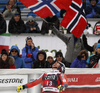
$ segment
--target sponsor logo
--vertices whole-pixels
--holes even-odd
[[[15,79],[17,78],[14,78],[10,79],[0,79],[0,83],[4,83],[2,84],[7,83],[23,83],[23,79],[18,79],[20,78]]]
[[[100,82],[100,77],[97,77],[95,80],[95,82]]]
[[[46,75],[44,78],[44,80],[57,80],[58,79],[57,75]]]
[[[78,78],[67,78],[68,82],[78,82]]]

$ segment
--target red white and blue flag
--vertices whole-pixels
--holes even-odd
[[[57,4],[58,4],[57,1],[58,0],[20,0],[20,2],[24,4],[24,5],[30,9],[35,13],[42,18],[45,18],[49,16],[53,16],[57,14],[60,10],[60,9]]]
[[[61,23],[62,26],[68,29],[68,31],[69,31],[75,36],[79,38],[83,32],[86,26],[87,26],[87,22],[85,18],[85,15],[83,9],[83,5],[82,0],[20,0],[20,2],[21,2],[27,7],[33,11],[35,13],[42,18],[45,18],[49,16],[53,16],[57,14],[61,9],[63,9],[67,10],[66,14]]]
[[[82,0],[72,0],[72,1],[71,5],[70,5],[68,10],[65,15],[65,16],[62,21],[61,24],[62,26],[68,29],[68,31],[69,31],[75,36],[78,38],[80,37],[87,25],[87,21],[85,17],[85,13],[84,13]]]

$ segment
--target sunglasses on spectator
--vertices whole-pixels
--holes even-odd
[[[16,50],[14,51],[13,49],[11,52],[19,52]]]

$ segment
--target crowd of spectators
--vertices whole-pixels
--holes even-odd
[[[27,18],[27,22],[25,23],[22,18],[20,9],[16,4],[16,0],[9,0],[6,5],[6,6],[1,14],[0,12],[0,34],[5,33],[6,33],[7,28],[7,24],[5,18],[9,18],[10,19],[8,25],[8,32],[13,34],[28,33],[40,33],[43,35],[47,33],[52,30],[52,34],[54,34],[55,35],[65,43],[67,48],[66,49],[66,53],[64,58],[62,51],[57,51],[54,58],[51,52],[46,52],[43,50],[39,50],[38,47],[36,47],[32,39],[32,37],[27,37],[25,46],[22,50],[22,56],[20,56],[20,54],[18,46],[12,46],[8,54],[5,49],[2,50],[0,60],[0,68],[41,68],[51,68],[53,64],[57,61],[59,61],[65,64],[66,67],[71,68],[96,68],[94,67],[100,68],[100,39],[92,46],[90,46],[87,42],[86,31],[90,34],[100,34],[100,21],[99,21],[96,23],[92,32],[89,32],[91,25],[92,24],[88,23],[86,28],[82,36],[82,38],[78,37],[80,38],[75,37],[74,35],[70,33],[70,36],[64,34],[59,31],[60,23],[59,18],[57,18],[57,16],[48,17],[44,19],[41,27],[41,31],[37,23],[32,16],[28,16]],[[99,18],[100,16],[99,6],[97,8],[98,0],[89,0],[89,2],[90,2],[88,7],[85,8],[86,18]],[[63,8],[59,14],[61,18],[63,18],[66,12]],[[90,56],[88,53],[89,51],[91,54]],[[69,30],[68,32],[70,32]]]
[[[41,33],[42,35],[46,34],[50,32],[51,35],[51,33],[54,34],[53,30],[52,32],[50,27],[48,23],[48,22],[51,23],[53,23],[58,30],[60,31],[61,29],[60,29],[61,27],[59,18],[63,18],[65,14],[67,11],[63,9],[56,15],[54,16],[52,16],[45,18],[44,19],[41,26],[41,30],[40,28],[37,22],[36,22],[34,17],[30,14],[30,16],[26,16],[27,18],[26,17],[27,21],[26,22],[24,21],[21,15],[21,10],[19,6],[17,4],[18,1],[16,0],[9,0],[3,10],[0,14],[0,34],[7,32],[7,29],[5,28],[8,28],[8,32],[11,33],[15,34],[26,33]],[[100,7],[98,6],[99,0],[89,0],[89,2],[88,6],[87,6],[84,8],[86,16],[86,18],[100,18]],[[91,23],[88,23],[86,28],[84,32],[84,33],[93,34],[100,34],[100,20],[98,20],[95,24],[93,28],[91,25]],[[6,20],[7,17],[9,19],[9,23],[8,24],[5,22]],[[62,33],[63,31],[64,33],[64,29],[62,29]],[[70,33],[70,31],[67,31],[67,33]],[[32,11],[31,12],[32,14]]]
[[[56,52],[55,56],[55,58],[51,52],[47,52],[43,50],[37,50],[39,49],[35,47],[36,49],[35,51],[34,47],[32,50],[32,46],[29,46],[29,47],[28,51],[26,47],[22,48],[24,49],[24,53],[22,53],[22,57],[19,53],[19,48],[16,46],[12,46],[9,53],[4,49],[3,48],[1,52],[0,63],[0,68],[3,69],[11,69],[28,68],[32,69],[39,68],[51,68],[54,63],[58,61],[58,62],[62,62],[65,66],[65,67],[70,68],[100,68],[100,43],[95,43],[97,44],[94,44],[95,51],[94,54],[90,55],[90,58],[89,55],[88,50],[84,49],[86,50],[81,50],[77,55],[76,53],[76,58],[72,61],[70,62],[72,63],[68,63],[64,57],[63,58],[63,53],[60,51]]]

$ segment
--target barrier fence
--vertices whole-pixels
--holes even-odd
[[[63,93],[84,93],[82,92],[87,93],[100,93],[100,69],[98,68],[82,68],[84,69],[80,68],[66,68],[65,74],[67,75],[68,82],[68,86],[67,90]],[[30,82],[37,78],[42,74],[45,72],[49,72],[52,70],[50,69],[0,69],[0,93],[16,93],[18,92],[16,90],[17,86],[25,84],[28,82]],[[22,90],[21,93],[41,93],[41,84],[40,84],[36,86],[28,89]]]

